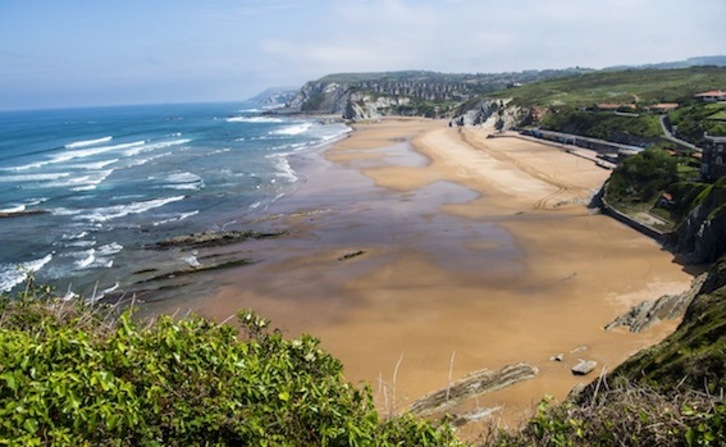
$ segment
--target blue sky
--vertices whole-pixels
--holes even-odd
[[[683,59],[691,56],[726,54],[726,0],[715,0],[371,0],[0,0],[0,110],[72,106],[243,100],[270,86],[295,86],[332,72],[419,69],[452,72],[492,72],[583,66],[598,68],[611,65],[648,63]]]

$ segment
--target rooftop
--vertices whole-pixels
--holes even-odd
[[[719,90],[711,90],[713,91],[709,91],[701,93],[695,95],[696,97],[717,96],[726,96],[726,92]]]

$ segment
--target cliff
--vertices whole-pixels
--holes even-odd
[[[690,210],[677,229],[670,245],[674,252],[682,254],[687,262],[695,264],[713,262],[726,251],[726,177],[723,177],[713,184],[705,188],[690,205]]]
[[[452,74],[423,71],[410,71],[375,73],[348,73],[329,75],[303,85],[282,111],[286,113],[339,114],[344,118],[356,121],[378,118],[384,116],[420,116],[434,118],[450,118],[462,114],[462,106],[471,101],[480,102],[483,95],[527,82],[532,82],[566,76],[584,71],[582,68],[561,70],[530,71],[511,73],[483,74]]]

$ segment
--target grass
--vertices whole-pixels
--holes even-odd
[[[498,98],[514,97],[514,104],[522,106],[570,106],[574,107],[589,106],[595,103],[602,102],[651,104],[661,102],[692,102],[695,94],[703,91],[726,86],[726,68],[706,67],[695,67],[684,69],[660,70],[651,69],[629,70],[614,72],[594,72],[541,82],[495,93],[490,96]]]

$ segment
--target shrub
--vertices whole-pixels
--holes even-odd
[[[187,446],[266,445],[271,446],[460,445],[450,428],[408,418],[381,421],[373,405],[369,389],[355,387],[343,379],[341,362],[319,348],[319,340],[307,335],[288,341],[277,331],[269,331],[269,322],[250,311],[242,311],[237,315],[244,332],[241,336],[233,327],[193,316],[178,321],[162,316],[152,323],[139,325],[128,310],[111,318],[105,308],[91,309],[80,301],[64,302],[46,293],[26,292],[12,300],[4,297],[0,309],[0,445],[110,445]]]

